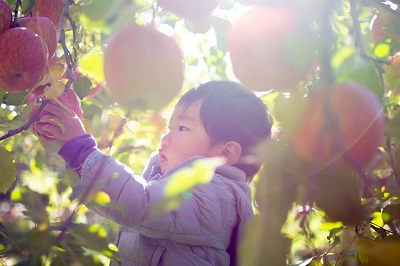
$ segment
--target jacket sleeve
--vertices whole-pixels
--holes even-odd
[[[111,157],[105,156],[97,151],[91,154],[84,163],[81,176],[84,184],[96,184],[103,191],[109,195],[113,203],[112,207],[93,207],[95,211],[125,227],[131,228],[148,237],[176,241],[182,243],[210,246],[224,249],[228,247],[231,233],[237,222],[236,201],[232,193],[228,193],[231,188],[220,178],[214,178],[211,183],[195,188],[184,202],[176,209],[156,216],[152,216],[152,209],[163,200],[166,178],[159,181],[147,181],[141,176],[134,174],[131,169]],[[115,203],[124,208],[115,208]],[[92,160],[98,156],[102,158]],[[91,161],[95,162],[92,166]]]

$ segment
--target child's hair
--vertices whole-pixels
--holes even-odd
[[[235,166],[244,171],[248,182],[252,181],[253,176],[258,172],[261,166],[260,162],[248,161],[245,156],[254,154],[254,149],[260,144],[270,138],[271,124],[266,106],[263,103],[253,92],[245,88],[238,83],[230,81],[211,81],[190,90],[181,97],[177,105],[189,106],[193,103],[201,100],[200,117],[202,123],[213,144],[231,141],[237,141],[241,146],[242,150],[240,160]]]

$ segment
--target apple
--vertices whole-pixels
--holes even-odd
[[[261,91],[273,89],[284,91],[289,91],[294,89],[298,86],[299,82],[305,80],[311,69],[314,58],[312,47],[314,42],[307,28],[300,19],[292,8],[285,6],[256,6],[234,22],[228,33],[228,49],[230,54],[233,71],[235,75],[243,85],[254,91]]]
[[[307,160],[318,160],[322,162],[331,162],[337,159],[343,159],[348,162],[357,162],[358,165],[367,165],[376,154],[384,132],[385,119],[383,113],[381,104],[373,93],[369,90],[361,85],[348,83],[333,85],[329,90],[321,89],[312,92],[309,96],[308,105],[305,110],[299,126],[295,132],[293,138],[293,147],[295,152],[298,156]]]
[[[183,84],[184,74],[183,55],[175,39],[162,33],[154,28],[143,26],[129,26],[120,30],[112,36],[105,50],[104,59],[104,69],[106,85],[110,93],[111,98],[120,104],[131,108],[140,109],[158,109],[169,103],[178,93],[181,89]]]
[[[397,36],[386,31],[386,27],[388,27],[391,25],[395,27],[398,25],[400,25],[398,21],[394,21],[384,14],[379,13],[375,15],[374,15],[370,23],[370,32],[373,43],[376,43],[383,38],[388,37],[393,38],[397,41],[399,41],[400,40],[400,36]]]
[[[1,35],[0,42],[0,88],[5,91],[10,92],[19,92],[33,87],[38,82],[46,67],[48,55],[48,50],[46,45],[42,39],[36,34],[34,32],[23,27],[15,27],[7,30]]]
[[[219,0],[157,0],[157,4],[164,10],[173,13],[182,18],[190,19],[195,20],[205,17],[211,13],[219,4]]]
[[[59,28],[60,19],[64,4],[65,0],[37,0],[35,5],[31,13],[35,16],[40,16],[49,18],[53,23],[57,31]]]
[[[46,17],[34,16],[36,17],[28,17],[18,18],[17,22],[19,26],[24,27],[34,32],[40,36],[44,41],[48,47],[49,59],[53,58],[57,45],[57,32],[52,21]]]
[[[92,98],[99,94],[102,89],[102,84],[95,84],[88,94],[87,96],[88,98]]]
[[[6,30],[10,28],[12,23],[12,12],[10,7],[8,3],[4,0],[0,0],[0,34],[1,34]]]
[[[78,117],[83,118],[83,111],[81,107],[80,100],[73,88],[71,88],[68,90],[63,92],[57,99],[58,100],[75,113]],[[33,106],[32,110],[28,118],[31,119],[39,108],[41,104],[39,99],[46,99],[45,86],[40,86],[29,92],[27,100],[27,104]],[[32,132],[36,135],[42,138],[47,141],[54,140],[40,134],[37,129],[45,125],[46,123],[39,120],[45,115],[49,115],[49,113],[43,110],[39,115],[37,119],[32,125]]]

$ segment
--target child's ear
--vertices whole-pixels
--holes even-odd
[[[242,151],[241,146],[238,142],[234,141],[230,141],[226,143],[225,143],[224,147],[222,151],[222,155],[226,158],[228,164],[231,165],[235,164],[239,159]]]

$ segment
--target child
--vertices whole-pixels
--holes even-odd
[[[122,265],[236,265],[235,252],[238,233],[242,227],[252,216],[251,191],[248,184],[260,168],[256,148],[270,137],[270,123],[266,108],[260,99],[237,83],[229,81],[211,81],[189,91],[178,101],[169,124],[169,130],[162,140],[157,156],[152,157],[142,176],[135,174],[126,166],[112,158],[103,154],[97,149],[95,139],[86,132],[79,118],[71,112],[66,111],[55,103],[50,103],[45,107],[46,111],[58,118],[64,123],[65,129],[64,134],[58,125],[44,124],[38,129],[38,133],[63,143],[59,153],[70,169],[76,170],[85,184],[95,179],[101,185],[101,189],[109,195],[112,201],[123,205],[125,210],[97,207],[94,211],[120,224],[120,231],[116,243],[122,258]],[[177,208],[157,216],[150,215],[152,207],[163,201],[163,191],[172,174],[185,167],[190,166],[196,159],[214,157],[221,156],[226,159],[226,164],[217,168],[211,181],[207,184],[193,188],[192,195]],[[43,119],[51,118],[47,114]]]

